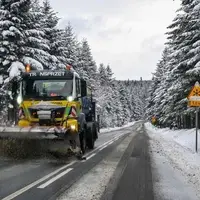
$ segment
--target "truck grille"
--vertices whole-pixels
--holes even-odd
[[[64,112],[65,112],[65,108],[57,108],[59,109],[52,110],[52,119],[53,117],[56,118],[63,118]],[[29,113],[30,111],[31,118],[37,119],[38,117],[37,111],[39,111],[37,109],[33,109],[29,108]]]
[[[30,111],[31,118],[38,118],[37,111],[37,109],[30,109],[29,107],[29,113]]]
[[[55,118],[63,118],[64,112],[65,112],[65,108],[59,108],[53,111],[55,114]]]

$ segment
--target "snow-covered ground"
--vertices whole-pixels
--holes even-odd
[[[152,161],[152,170],[154,182],[154,188],[156,196],[156,199],[160,200],[161,199],[167,200],[171,199],[178,200],[176,199],[185,200],[193,200],[200,199],[200,153],[195,153],[195,129],[185,130],[177,130],[163,129],[159,129],[151,125],[150,123],[146,123],[145,126],[148,134],[150,138],[150,146]]]

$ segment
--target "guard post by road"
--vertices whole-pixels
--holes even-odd
[[[196,109],[196,132],[195,145],[195,149],[197,153],[198,151],[198,125],[199,127],[198,123],[199,119],[198,121],[198,115],[200,104],[200,86],[199,82],[196,82],[189,94],[187,98],[188,98],[188,106],[191,107],[195,107]]]

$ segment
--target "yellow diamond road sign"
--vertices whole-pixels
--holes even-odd
[[[200,107],[200,86],[199,82],[196,82],[194,86],[190,92],[188,96],[188,106],[193,107]]]

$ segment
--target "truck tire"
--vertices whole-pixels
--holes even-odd
[[[96,122],[94,125],[95,136],[95,140],[99,139],[98,138],[98,131],[99,133],[98,128],[98,124]]]
[[[80,146],[83,156],[85,154],[87,145],[86,142],[86,137],[85,132],[86,132],[84,128],[84,131],[81,132],[79,136],[80,140]]]
[[[93,123],[89,123],[91,124],[88,124],[87,128],[86,139],[87,145],[89,149],[94,149],[94,130],[95,132],[94,128],[94,124]]]

